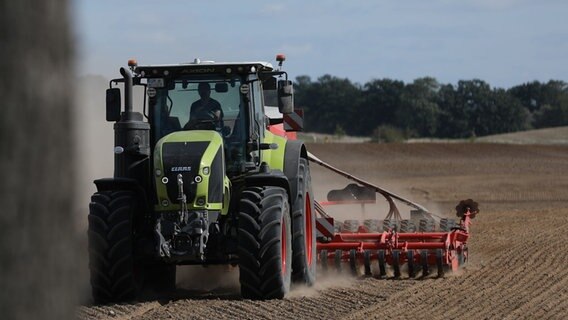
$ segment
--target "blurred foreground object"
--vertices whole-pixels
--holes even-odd
[[[0,164],[4,171],[0,183],[1,224],[0,243],[0,310],[2,319],[71,319],[76,295],[76,243],[71,210],[74,191],[72,108],[72,48],[70,38],[68,14],[68,1],[35,1],[27,0],[15,1],[1,0],[0,5],[0,41],[2,45],[0,52],[0,93],[2,98],[0,122]]]

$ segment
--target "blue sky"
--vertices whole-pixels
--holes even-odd
[[[118,68],[125,65],[128,59],[134,57],[142,64],[155,64],[188,62],[197,57],[203,60],[227,61],[258,60],[273,62],[276,53],[285,53],[288,59],[284,66],[291,76],[308,75],[314,80],[321,75],[330,74],[363,83],[374,78],[392,78],[409,82],[421,76],[433,76],[443,83],[454,83],[462,79],[480,78],[497,87],[508,87],[533,80],[546,81],[550,79],[568,80],[568,0],[432,0],[382,1],[378,0],[324,1],[242,1],[120,0],[74,0],[73,16],[77,43],[77,71],[80,75],[97,74],[110,78],[118,76]]]

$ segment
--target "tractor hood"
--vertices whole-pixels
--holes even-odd
[[[180,195],[179,176],[184,183],[182,189],[185,195],[189,209],[222,210],[223,190],[225,173],[224,164],[223,140],[218,132],[209,130],[194,130],[192,131],[178,131],[165,136],[159,140],[154,151],[154,165],[153,169],[158,202],[155,208],[159,211],[180,210]]]

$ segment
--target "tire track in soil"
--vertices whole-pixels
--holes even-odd
[[[295,318],[326,319],[335,318],[355,312],[367,305],[372,305],[384,301],[391,295],[413,286],[417,281],[397,281],[370,279],[352,279],[352,286],[337,288],[329,288],[314,292],[307,292],[306,296],[288,298],[283,300],[260,301],[242,300],[210,300],[188,299],[174,301],[154,309],[142,315],[131,319],[209,319],[213,318],[224,319],[288,319]]]
[[[77,309],[76,316],[79,319],[91,320],[100,319],[130,320],[134,318],[160,306],[160,303],[156,301],[150,302],[143,302],[132,304],[120,304],[95,306],[81,306]]]

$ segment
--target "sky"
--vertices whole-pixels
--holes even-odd
[[[362,84],[373,79],[390,78],[410,82],[419,77],[432,76],[442,83],[456,83],[460,80],[482,79],[494,87],[508,88],[528,81],[568,80],[568,0],[412,0],[398,1],[394,0],[262,1],[242,0],[236,1],[126,0],[72,0],[77,48],[76,70],[79,75],[101,75],[107,78],[119,77],[118,70],[131,58],[136,58],[140,64],[164,64],[189,62],[195,59],[221,61],[266,61],[274,63],[276,53],[286,53],[284,68],[290,76],[309,75],[314,81],[326,73]]]

